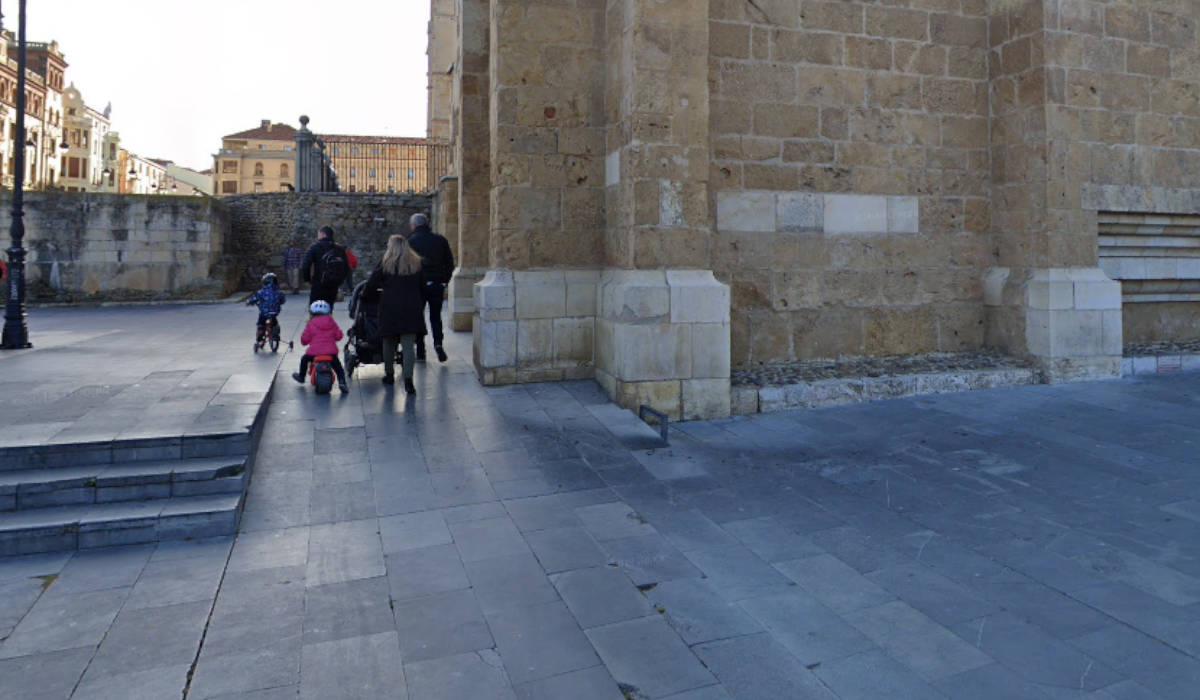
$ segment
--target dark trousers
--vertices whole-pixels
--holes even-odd
[[[329,303],[331,311],[337,299],[338,291],[338,286],[329,287],[319,286],[314,284],[310,290],[309,303],[319,300],[323,300]]]
[[[439,347],[443,346],[444,336],[441,312],[444,300],[445,285],[441,283],[427,283],[425,287],[424,302],[428,306],[429,328],[433,338],[434,347]],[[424,336],[418,339],[417,352],[418,356],[425,357]]]
[[[331,364],[334,371],[339,385],[345,385],[346,381],[344,369],[338,357],[333,354]],[[309,354],[301,355],[299,373],[302,378],[307,376],[308,367],[314,356]]]

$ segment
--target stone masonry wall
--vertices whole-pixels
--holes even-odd
[[[304,247],[314,242],[316,229],[323,225],[333,226],[337,242],[348,246],[360,260],[358,279],[372,269],[379,261],[390,235],[408,233],[407,220],[414,212],[432,213],[431,197],[420,195],[322,193],[271,193],[224,197],[221,202],[230,212],[230,253],[240,275],[240,288],[245,289],[255,288],[261,275],[268,271],[282,272],[282,252],[291,236],[295,236]]]
[[[226,287],[220,263],[228,232],[228,218],[215,201],[199,197],[122,195],[56,192],[30,192],[25,197],[28,299],[33,302],[69,302],[211,297],[220,296]],[[0,196],[0,209],[6,217],[12,205],[9,192]]]
[[[990,263],[987,27],[986,0],[861,2],[827,1],[748,3],[741,0],[712,0],[710,5],[711,187],[716,228],[712,265],[719,279],[732,286],[732,363],[738,365],[849,355],[969,350],[983,345],[982,276]]]
[[[491,178],[492,189],[490,247],[492,266],[520,270],[553,267],[584,268],[602,264],[605,226],[604,189],[604,14],[601,0],[555,0],[537,3],[497,0],[491,2],[491,79],[490,108],[492,147]]]
[[[1045,3],[1047,126],[1051,147],[1050,224],[1062,232],[1061,240],[1079,242],[1073,257],[1096,264],[1097,211],[1149,215],[1200,214],[1200,2],[1189,0],[1143,0],[1132,2],[1094,0],[1084,3]],[[1195,245],[1180,247],[1181,238],[1160,240],[1146,236],[1142,249],[1099,262],[1109,276],[1123,283],[1126,293],[1122,309],[1125,343],[1196,336],[1194,303],[1149,303],[1129,294],[1133,286],[1152,285],[1166,288],[1200,284],[1200,256]]]

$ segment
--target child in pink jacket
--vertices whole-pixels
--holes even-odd
[[[331,364],[337,378],[339,390],[346,394],[348,390],[344,369],[339,359],[337,341],[343,337],[343,333],[330,315],[331,307],[327,301],[317,300],[310,305],[311,317],[301,335],[301,343],[308,346],[307,352],[301,357],[299,372],[292,374],[294,380],[303,384],[307,375],[308,366],[314,357],[324,355],[332,356]]]

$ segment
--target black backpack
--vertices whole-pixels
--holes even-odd
[[[318,262],[318,284],[322,287],[336,287],[342,284],[349,274],[349,265],[346,257],[345,248],[334,243],[322,254]]]

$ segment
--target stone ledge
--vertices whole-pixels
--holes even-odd
[[[1125,377],[1152,374],[1200,371],[1200,339],[1180,342],[1162,342],[1131,345],[1124,348],[1124,356],[1121,363],[1121,374]]]
[[[1030,385],[1041,383],[1038,370],[1031,368],[1007,368],[1003,369],[970,370],[875,377],[845,378],[826,379],[782,385],[759,387],[751,385],[733,386],[731,393],[731,410],[732,414],[763,413],[787,410],[808,409],[911,396]]]

